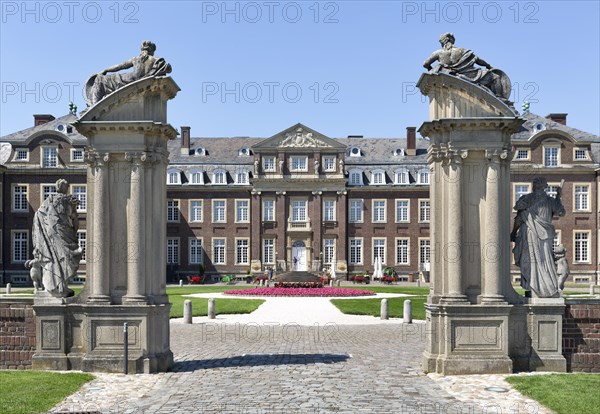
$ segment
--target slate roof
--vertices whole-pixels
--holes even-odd
[[[534,126],[539,123],[545,126],[545,130],[550,130],[550,129],[562,131],[572,136],[576,141],[587,142],[600,142],[600,138],[596,135],[582,131],[572,127],[563,125],[541,116],[531,113],[525,113],[520,115],[520,117],[524,118],[526,121],[518,132],[512,135],[512,141],[528,141],[534,134]]]
[[[69,133],[62,133],[54,129],[60,124],[68,125],[78,119],[77,115],[69,114],[53,120],[47,123],[32,127],[10,134],[0,137],[0,141],[15,143],[24,141],[31,136],[39,132],[44,131],[61,134],[68,138],[74,145],[84,145],[87,143],[87,139],[79,133],[73,128],[73,132]]]

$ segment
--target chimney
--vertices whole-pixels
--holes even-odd
[[[55,120],[55,117],[49,114],[34,114],[34,126],[38,126],[49,122]]]
[[[551,120],[552,121],[563,125],[567,125],[567,113],[551,113],[546,116],[546,118]]]
[[[411,156],[415,156],[416,154],[416,127],[408,127],[406,128],[407,144],[406,155]]]
[[[184,155],[189,155],[190,151],[190,133],[191,127],[187,126],[181,126],[181,154]]]

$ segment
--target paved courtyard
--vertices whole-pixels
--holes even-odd
[[[306,298],[293,301],[273,297],[252,314],[254,318],[223,315],[215,321],[194,317],[195,324],[184,325],[181,320],[171,320],[171,346],[176,362],[173,372],[150,375],[96,374],[97,378],[54,408],[53,412],[152,413],[240,413],[249,414],[308,413],[548,413],[545,409],[513,390],[501,394],[484,390],[488,385],[510,388],[501,375],[463,376],[445,377],[422,373],[420,365],[426,332],[424,323],[403,324],[398,320],[383,321],[372,317],[340,316],[328,307],[320,317],[313,312],[307,312],[313,318],[299,317],[299,322],[289,321],[294,311],[299,315],[313,303],[315,310],[324,305],[323,298]],[[263,307],[271,312],[269,316],[258,311]],[[284,306],[288,311],[277,311]]]

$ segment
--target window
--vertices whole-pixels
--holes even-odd
[[[167,221],[170,222],[179,222],[179,200],[167,200]]]
[[[236,222],[238,223],[249,222],[249,200],[236,200]]]
[[[236,184],[241,185],[245,185],[249,183],[249,175],[248,171],[242,170],[236,172]]]
[[[204,175],[203,171],[199,170],[192,170],[190,173],[190,183],[193,184],[204,184]]]
[[[386,200],[373,200],[373,217],[372,219],[373,223],[382,223],[386,222]]]
[[[28,231],[15,231],[12,233],[13,237],[13,263],[20,263],[25,262],[28,258]]]
[[[349,185],[363,185],[363,174],[362,170],[350,170],[349,173]]]
[[[349,260],[350,264],[362,264],[363,250],[363,242],[362,238],[349,238]]]
[[[409,222],[410,213],[409,210],[409,200],[401,199],[397,199],[396,202],[396,222]]]
[[[396,264],[403,265],[409,265],[409,238],[397,238],[396,241]]]
[[[213,239],[213,263],[216,265],[222,264],[220,265],[226,264],[226,239],[218,238],[220,239]]]
[[[557,146],[547,146],[549,147],[544,147],[544,165],[547,167],[557,167],[559,164],[559,147]]]
[[[275,240],[273,239],[263,239],[263,263],[266,264],[275,264],[274,246]]]
[[[516,152],[515,156],[515,160],[529,160],[529,149],[517,149]]]
[[[419,200],[419,222],[429,222],[430,220],[430,200]]]
[[[558,191],[559,186],[557,185],[548,185],[545,190],[546,194],[551,197],[556,198]]]
[[[181,172],[177,170],[171,170],[167,172],[167,184],[174,185],[181,184]]]
[[[515,199],[514,200],[514,204],[523,196],[529,193],[530,191],[530,185],[528,184],[515,184],[514,187],[514,195]]]
[[[349,199],[349,221],[355,223],[363,222],[363,199]]]
[[[574,192],[575,193],[574,200],[574,211],[589,211],[589,185],[574,185]]]
[[[84,231],[78,231],[77,234],[78,245],[83,251],[83,253],[80,261],[85,263],[86,259],[85,257],[86,241],[86,232]]]
[[[361,156],[361,152],[360,148],[356,147],[351,147],[349,150],[349,155],[352,157],[359,157]]]
[[[58,163],[57,148],[55,147],[42,147],[42,167],[46,168],[57,167]]]
[[[385,172],[381,170],[376,170],[371,172],[371,180],[370,184],[373,185],[382,185],[386,183],[385,176]]]
[[[430,262],[430,255],[431,251],[430,246],[430,240],[428,239],[420,239],[419,241],[420,247],[419,256],[419,260],[421,265],[424,270],[428,270],[428,265]]]
[[[87,186],[85,185],[73,185],[72,188],[72,193],[79,201],[79,203],[77,207],[77,211],[80,212],[85,212],[87,208]]]
[[[190,222],[202,222],[203,220],[203,201],[201,200],[190,200],[189,203],[189,208],[190,212],[189,214],[190,218]]]
[[[336,157],[334,156],[324,156],[323,159],[323,170],[326,172],[335,172],[336,170]]]
[[[406,168],[402,168],[395,171],[395,184],[402,185],[406,185],[410,184],[409,176],[409,172]]]
[[[84,153],[83,149],[77,149],[73,148],[72,150],[71,148],[71,162],[83,162],[84,160]]]
[[[222,170],[217,170],[213,172],[213,177],[212,184],[217,185],[225,185],[227,184],[226,171]]]
[[[295,222],[306,222],[306,201],[293,201],[291,202],[292,210],[292,221]]]
[[[556,230],[553,242],[553,251],[555,252],[558,247],[561,243],[561,232],[560,230]]]
[[[177,238],[168,238],[167,241],[167,264],[179,264],[179,239]]]
[[[588,160],[587,150],[582,148],[575,148],[574,151],[574,160],[578,161],[581,160]]]
[[[28,211],[28,202],[27,197],[28,189],[27,185],[17,185],[19,184],[13,186],[13,211]]]
[[[249,263],[249,239],[236,239],[236,257],[235,261],[236,265],[243,265]]]
[[[327,239],[323,239],[323,264],[329,264],[331,265],[335,260],[335,239],[325,238]]]
[[[199,264],[203,263],[203,252],[202,239],[196,238],[189,238],[189,264]]]
[[[425,168],[424,169],[420,169],[417,173],[417,184],[426,185],[430,184],[429,177],[429,170]]]
[[[49,196],[49,195],[57,193],[56,192],[56,185],[52,184],[48,184],[50,185],[42,185],[42,202],[46,200]]]
[[[263,168],[264,172],[275,172],[276,170],[276,166],[275,161],[276,161],[275,157],[263,157]]]
[[[305,156],[293,156],[291,157],[290,158],[290,170],[293,171],[307,171],[307,157]]]
[[[335,200],[331,199],[324,199],[323,202],[323,221],[335,221]]]
[[[270,199],[266,199],[262,201],[263,211],[263,221],[267,222],[271,222],[275,221],[275,200]]]
[[[14,160],[17,161],[28,161],[29,157],[29,153],[28,149],[17,149],[16,152]]]
[[[373,240],[372,238],[373,244],[373,264],[377,258],[380,258],[382,264],[386,264],[386,239],[384,238],[374,238]]]
[[[574,259],[575,263],[590,263],[590,256],[589,252],[590,242],[589,244],[590,233],[586,231],[575,231],[574,240],[575,245],[574,248]]]
[[[226,221],[226,201],[224,200],[213,200],[213,215],[212,213],[213,218],[212,222],[218,222],[225,223]]]

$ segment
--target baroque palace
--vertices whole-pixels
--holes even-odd
[[[386,266],[394,267],[400,276],[418,273],[427,280],[431,248],[429,225],[430,213],[429,190],[430,178],[427,157],[428,141],[417,136],[416,127],[406,127],[406,138],[329,137],[299,123],[268,138],[233,137],[229,138],[191,138],[191,127],[180,127],[180,139],[169,142],[169,167],[167,173],[167,279],[171,282],[200,272],[200,266],[213,280],[227,274],[241,275],[262,273],[274,267],[275,271],[317,271],[331,267],[344,276],[359,272],[372,272],[377,257]],[[531,181],[537,175],[544,175],[549,182],[548,193],[554,195],[564,179],[562,199],[568,214],[555,220],[557,231],[555,246],[564,245],[571,272],[570,281],[598,283],[600,274],[600,137],[567,126],[567,114],[550,114],[546,118],[525,112],[526,124],[513,137],[511,176],[513,205],[520,196],[531,191]],[[88,252],[95,247],[86,244],[86,139],[69,125],[78,118],[71,114],[58,118],[48,115],[34,115],[34,126],[0,138],[0,283],[31,284],[24,262],[31,257],[33,215],[46,196],[54,191],[56,179],[66,178],[71,186],[69,192],[79,197],[79,242]],[[136,246],[112,246],[115,260],[127,260],[128,252]],[[465,246],[462,254],[480,254],[482,246]],[[85,278],[85,255],[80,265],[80,277]],[[519,279],[518,268],[512,267],[512,278]],[[111,179],[120,180],[118,171],[111,171]]]

